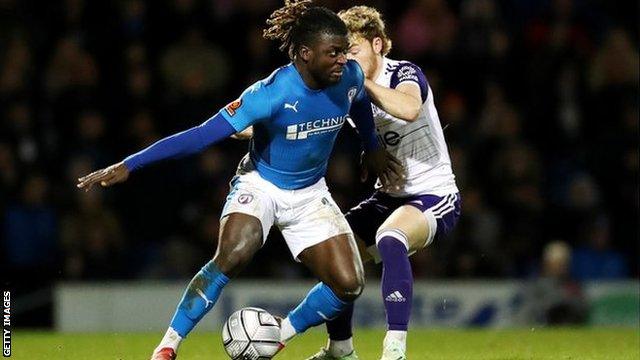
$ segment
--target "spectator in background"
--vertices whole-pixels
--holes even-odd
[[[393,38],[397,39],[396,44],[399,51],[410,58],[416,59],[424,55],[428,52],[432,54],[441,55],[448,53],[453,47],[458,28],[458,21],[444,0],[416,0],[408,9],[404,14],[399,22],[396,34]]]
[[[142,40],[145,32],[146,24],[146,11],[147,9],[146,2],[141,0],[127,0],[122,2],[120,10],[122,18],[121,23],[122,30],[126,38],[136,40]]]
[[[48,94],[54,98],[68,91],[89,87],[95,87],[99,85],[98,68],[96,62],[93,56],[83,49],[78,38],[69,35],[60,39],[57,44],[47,70],[46,79],[46,89]]]
[[[522,143],[513,143],[499,153],[493,165],[493,175],[492,184],[501,192],[495,194],[498,203],[504,214],[503,230],[505,236],[502,240],[502,247],[507,250],[507,256],[510,260],[512,268],[508,271],[511,276],[522,276],[526,274],[533,261],[531,254],[540,252],[545,235],[544,228],[545,215],[544,210],[546,205],[541,188],[541,164],[537,154],[533,148]]]
[[[92,162],[99,166],[110,162],[110,155],[107,151],[109,148],[105,140],[106,136],[106,124],[103,116],[100,112],[90,109],[81,112],[78,117],[75,134],[75,140],[73,144],[70,144],[74,151],[81,155],[89,157]]]
[[[608,32],[604,42],[595,55],[591,63],[590,78],[590,86],[593,92],[597,92],[602,91],[610,87],[629,85],[637,85],[640,74],[638,67],[638,48],[634,47],[631,40],[624,30],[616,28]]]
[[[152,78],[151,71],[149,67],[147,51],[142,43],[135,43],[126,48],[126,79],[127,97],[126,102],[131,104],[131,107],[146,105],[151,99]]]
[[[457,267],[452,275],[459,275],[476,276],[480,273],[484,276],[500,276],[509,256],[505,254],[504,246],[499,241],[504,237],[502,230],[504,225],[500,215],[487,203],[478,187],[468,186],[463,192],[465,215],[461,219],[458,225],[458,230],[451,242],[444,244],[448,251],[444,258],[457,258],[456,263]]]
[[[18,187],[19,173],[13,149],[8,143],[0,141],[0,211],[4,210],[4,206],[7,202],[12,194],[16,191]]]
[[[91,192],[76,192],[76,205],[74,210],[65,215],[61,223],[61,244],[65,255],[63,268],[67,278],[74,279],[100,279],[119,278],[125,275],[124,270],[128,268],[125,261],[125,244],[120,222],[112,211],[105,207],[102,190]]]
[[[526,285],[523,312],[524,320],[527,324],[531,322],[548,325],[576,325],[585,323],[588,309],[580,285],[570,277],[570,268],[572,260],[571,249],[565,242],[556,240],[549,243],[544,247],[540,277]]]
[[[628,276],[628,268],[625,259],[621,253],[611,248],[610,240],[610,223],[607,218],[602,216],[598,218],[582,227],[582,236],[584,240],[584,244],[578,246],[574,251],[572,255],[573,260],[571,268],[571,273],[576,280],[596,280],[619,279]]]
[[[4,55],[0,59],[0,97],[8,97],[13,95],[24,94],[28,93],[31,89],[30,87],[34,70],[32,64],[32,53],[24,34],[20,33],[15,33],[11,38],[6,49],[0,50],[0,55]]]
[[[7,123],[5,127],[5,135],[12,139],[17,159],[22,166],[35,167],[42,156],[42,147],[36,132],[38,130],[35,125],[32,116],[33,116],[31,107],[24,101],[12,102],[8,107],[7,113],[5,118]]]
[[[163,78],[169,91],[174,94],[182,94],[192,97],[202,96],[206,93],[221,94],[229,78],[230,63],[223,51],[212,44],[206,42],[202,33],[197,28],[190,28],[177,43],[170,46],[160,60]]]
[[[8,205],[4,215],[5,219],[4,230],[6,261],[10,268],[14,270],[9,272],[17,276],[39,272],[47,278],[51,275],[44,270],[53,268],[57,260],[57,252],[56,248],[57,240],[58,221],[55,209],[49,202],[48,195],[50,185],[46,178],[39,174],[29,174],[21,187],[19,198]]]
[[[216,97],[222,97],[225,88],[230,79],[231,63],[223,50],[205,40],[203,32],[196,28],[189,28],[177,42],[169,46],[160,59],[160,69],[165,88],[165,95],[167,102],[165,106],[167,118],[168,130],[174,131],[195,125],[189,119],[202,118],[213,115],[209,112]]]
[[[161,138],[157,128],[155,120],[149,109],[143,108],[135,110],[128,123],[128,127],[127,131],[128,135],[128,143],[133,148],[143,148],[152,144]]]

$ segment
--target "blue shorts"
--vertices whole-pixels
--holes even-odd
[[[435,227],[436,232],[430,231],[430,238],[425,240],[425,246],[434,241],[442,238],[449,234],[456,224],[461,214],[461,199],[459,193],[450,194],[442,197],[428,194],[409,197],[393,197],[385,193],[376,191],[372,196],[348,211],[345,216],[354,233],[369,247],[376,244],[376,232],[386,219],[399,207],[405,205],[412,205],[424,213],[431,230]]]

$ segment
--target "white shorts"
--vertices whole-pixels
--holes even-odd
[[[221,218],[233,213],[241,213],[250,215],[259,219],[262,225],[264,243],[272,225],[276,225],[280,230],[294,258],[298,262],[298,256],[303,250],[340,234],[353,234],[344,216],[329,192],[324,179],[308,187],[295,190],[287,190],[279,188],[263,178],[255,170],[244,174],[236,175],[231,182],[231,189],[222,212]]]

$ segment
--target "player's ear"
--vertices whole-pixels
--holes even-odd
[[[304,45],[301,45],[298,50],[298,55],[302,61],[307,62],[310,60],[312,51],[310,48]]]
[[[372,41],[372,47],[375,54],[377,55],[381,54],[383,43],[382,39],[379,37],[375,37]]]

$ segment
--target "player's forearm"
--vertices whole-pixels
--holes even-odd
[[[402,91],[381,86],[372,81],[367,79],[365,82],[365,87],[373,103],[375,104],[383,110],[393,116],[409,122],[415,121],[419,114],[422,104],[420,100],[415,97],[402,92]]]
[[[216,115],[204,123],[200,125],[160,140],[145,149],[126,158],[124,161],[129,171],[134,171],[148,165],[162,160],[181,157],[200,152],[208,146],[223,139],[228,137],[237,131],[220,115]]]

